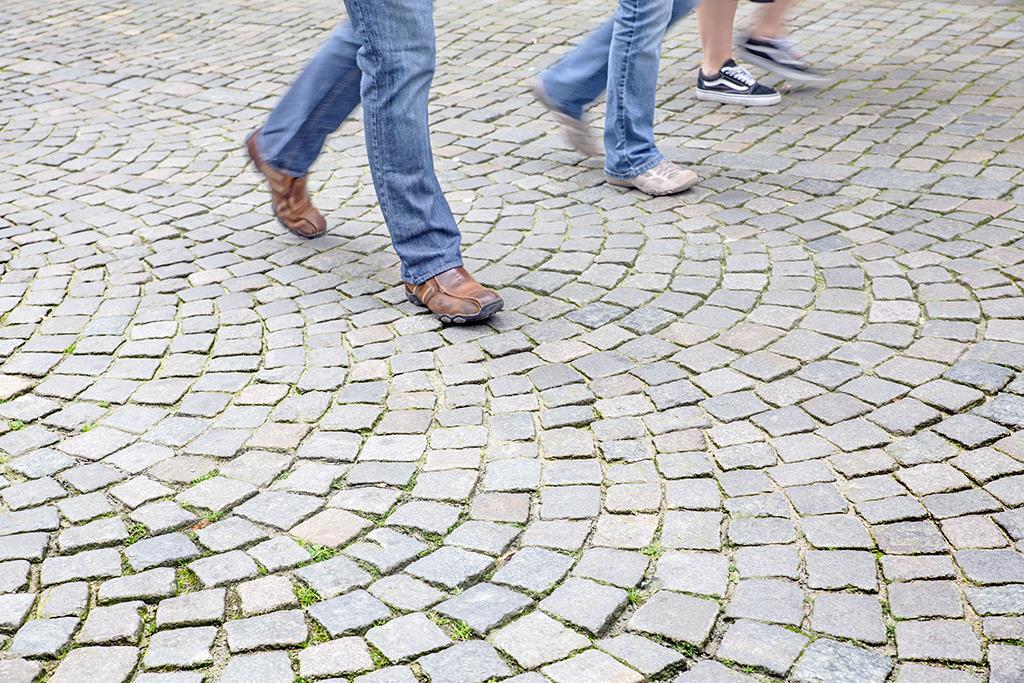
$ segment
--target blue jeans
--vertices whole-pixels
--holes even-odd
[[[583,42],[542,74],[541,79],[547,97],[564,113],[575,118],[581,118],[585,108],[608,89],[604,136],[606,174],[618,178],[633,178],[656,166],[664,159],[655,145],[653,131],[655,100],[661,45],[667,27],[691,12],[699,0],[619,0],[619,5],[613,17],[586,37]]]
[[[351,21],[338,27],[271,113],[258,140],[262,155],[270,165],[294,177],[306,175],[320,152],[328,135],[338,128],[361,102],[364,108],[365,139],[373,183],[391,239],[402,264],[402,278],[417,285],[444,271],[461,266],[460,233],[435,175],[428,128],[428,97],[435,64],[435,39],[431,0],[344,0]]]

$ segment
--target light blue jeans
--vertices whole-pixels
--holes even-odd
[[[271,113],[259,139],[261,153],[270,165],[292,176],[305,176],[331,133],[337,130],[359,104],[363,103],[365,138],[373,183],[392,242],[401,260],[403,279],[417,285],[442,272],[462,265],[459,230],[435,175],[428,128],[428,98],[435,65],[435,39],[431,0],[344,0],[351,20],[337,28]]]
[[[542,74],[541,79],[547,96],[564,114],[581,119],[584,109],[607,89],[607,97],[604,136],[606,174],[618,178],[633,178],[656,166],[664,159],[655,144],[653,131],[655,100],[661,44],[668,26],[691,12],[699,0],[621,0],[613,17],[586,37],[583,42]]]

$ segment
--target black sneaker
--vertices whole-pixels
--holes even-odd
[[[757,82],[749,71],[737,64],[732,58],[723,64],[718,74],[707,76],[700,69],[696,93],[698,99],[702,100],[751,106],[773,105],[780,102],[781,96],[776,90]]]
[[[819,72],[811,68],[799,55],[792,41],[785,39],[760,39],[745,35],[737,48],[746,60],[795,83],[818,84],[826,82],[827,78]]]

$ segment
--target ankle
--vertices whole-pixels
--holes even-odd
[[[775,41],[784,37],[784,34],[782,30],[778,28],[753,28],[746,34],[750,37],[756,40],[765,41]]]
[[[702,74],[706,78],[717,77],[725,60],[724,60],[716,65],[707,61],[703,62],[700,69]]]

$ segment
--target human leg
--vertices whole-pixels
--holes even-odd
[[[661,45],[671,13],[671,4],[663,0],[620,0],[613,22],[608,62],[607,97],[604,138],[606,156],[605,171],[608,176],[619,178],[635,177],[658,165],[664,158],[656,148],[653,131],[656,92]]]
[[[255,166],[266,178],[271,191],[273,210],[279,221],[296,235],[307,238],[318,237],[326,232],[326,220],[312,204],[306,188],[308,170],[320,153],[327,136],[339,127],[359,103],[359,82],[361,75],[356,63],[356,56],[359,46],[348,21],[336,29],[271,112],[266,124],[245,140],[248,153]]]
[[[431,0],[345,0],[360,47],[357,54],[357,63],[362,73],[361,94],[367,151],[375,188],[391,238],[402,263],[403,280],[419,284],[445,271],[461,266],[460,234],[435,174],[428,127],[428,98],[435,65],[435,39]]]
[[[735,15],[738,5],[737,0],[705,0],[697,10],[697,15],[703,50],[703,60],[699,71],[696,92],[698,99],[751,106],[776,104],[782,99],[777,91],[756,81],[748,71],[736,63],[732,56],[733,31]]]
[[[271,166],[292,176],[305,176],[321,151],[326,138],[338,128],[360,103],[359,87],[361,76],[356,57],[361,43],[355,38],[351,22],[346,22],[335,30],[272,111],[259,135],[258,144],[264,158]]]
[[[779,38],[783,36],[785,31],[785,22],[791,9],[795,4],[795,0],[774,0],[770,2],[764,2],[757,12],[756,17],[749,31],[749,35],[756,38],[767,39]]]
[[[601,153],[600,144],[592,130],[582,119],[584,110],[604,93],[608,83],[608,63],[615,23],[614,16],[594,30],[577,46],[540,75],[534,87],[534,93],[543,104],[557,116],[571,145],[581,153],[589,156]],[[693,10],[697,0],[673,0],[668,27]]]
[[[785,22],[797,0],[776,0],[760,9],[749,32],[740,39],[738,49],[746,60],[793,82],[806,84],[823,83],[828,80],[825,76],[810,66],[800,54],[792,40],[786,37]]]

